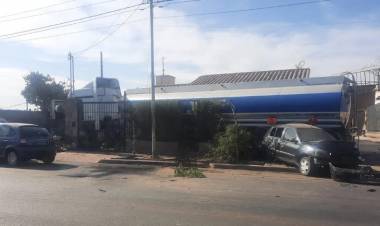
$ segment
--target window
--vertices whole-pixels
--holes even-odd
[[[297,134],[294,128],[287,128],[284,135],[284,140],[291,141],[297,138]]]
[[[283,133],[284,128],[277,128],[275,133],[275,137],[279,137],[279,139],[282,135],[282,131]]]
[[[0,127],[0,137],[11,137],[15,135],[15,133],[14,129],[8,126],[3,125],[1,126]]]
[[[315,128],[299,128],[298,131],[299,136],[302,142],[303,141],[311,141],[332,140],[336,140],[334,137],[327,132],[321,129]]]
[[[276,129],[277,128],[273,127],[270,132],[270,136],[275,136]]]
[[[22,138],[47,138],[49,135],[48,131],[45,129],[40,127],[34,126],[22,126],[24,127],[20,127],[20,134]]]
[[[97,78],[96,80],[96,84],[97,88],[106,88],[115,89],[119,89],[119,84],[117,80],[116,79],[102,78]]]

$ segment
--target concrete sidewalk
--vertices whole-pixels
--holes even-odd
[[[57,153],[56,160],[56,161],[69,162],[88,163],[97,163],[102,160],[106,160],[118,158],[120,157],[120,155],[115,153],[109,153],[111,154],[105,153],[89,153],[83,152],[65,151],[67,152],[63,152]]]

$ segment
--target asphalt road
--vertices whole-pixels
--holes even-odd
[[[207,171],[205,179],[172,178],[172,170],[138,166],[82,165],[63,163],[47,166],[33,162],[16,169],[0,166],[0,225],[113,225],[225,225],[325,225],[380,225],[380,187],[366,185],[339,183],[326,178],[308,178],[297,174],[241,171],[217,170]]]

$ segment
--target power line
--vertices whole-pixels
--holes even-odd
[[[0,23],[16,21],[23,20],[30,18],[42,16],[47,15],[60,13],[77,9],[93,6],[104,4],[117,1],[121,1],[119,0],[107,0],[105,1],[101,1],[89,4],[86,4],[74,7],[57,10],[50,11],[36,14],[25,16],[18,17],[9,19],[0,20]]]
[[[106,29],[107,28],[113,27],[123,24],[121,23],[117,23],[119,24],[115,24],[106,26],[95,27],[90,29],[84,29],[76,31],[63,33],[56,34],[44,36],[37,37],[24,39],[16,40],[19,41],[30,41],[46,39],[54,38],[58,37],[62,37],[70,35],[76,34],[93,31]]]
[[[29,29],[19,31],[11,33],[0,35],[0,39],[5,39],[23,36],[35,33],[37,33],[45,31],[63,27],[71,26],[77,24],[86,22],[103,17],[115,15],[126,12],[125,10],[143,5],[145,3],[139,3],[141,4],[137,4],[124,7],[113,10],[108,11],[101,13],[88,16],[72,20],[62,22],[48,25]]]
[[[124,13],[129,11],[123,11],[126,9],[140,6],[145,4],[147,3],[142,3],[134,5],[114,10],[105,12],[100,14],[93,15],[86,17],[73,20],[45,26],[26,30],[8,34],[0,35],[0,40],[15,38],[28,35],[42,32],[56,29],[70,26],[82,23],[91,21],[97,19],[116,15]],[[169,2],[173,2],[176,0],[162,0],[157,2],[160,2],[158,3]],[[79,32],[70,32],[66,34],[68,34],[81,33]],[[51,37],[58,36],[64,36],[65,34],[61,34],[63,35],[54,35]]]
[[[196,16],[206,16],[218,14],[224,14],[244,12],[272,9],[275,8],[281,8],[312,4],[318,3],[322,2],[331,1],[333,0],[319,0],[317,1],[313,1],[299,2],[287,4],[275,5],[271,6],[254,8],[222,11],[218,11],[201,13],[196,13],[177,16],[171,16],[155,17],[155,19],[163,19],[176,18]],[[0,40],[15,38],[32,34],[60,28],[70,26],[81,23],[87,22],[98,18],[100,17],[92,18],[87,20],[58,26],[54,27],[27,33],[23,33],[16,35],[10,36],[10,34],[0,35]],[[45,39],[64,36],[68,35],[75,34],[98,29],[103,28],[110,27],[109,26],[101,27],[97,28],[65,33],[58,34],[56,35],[46,36],[28,39],[22,40],[20,41],[36,40],[41,39]],[[149,18],[142,18],[129,22],[138,22],[147,20]],[[121,11],[123,12],[114,13],[110,15],[105,15],[101,17],[117,15],[128,11]],[[164,1],[158,1],[161,2],[170,2],[174,0],[166,0]],[[144,3],[136,5],[137,6],[144,5]],[[118,26],[118,24],[110,26]],[[9,37],[2,37],[7,36]],[[192,1],[188,0],[186,1]]]
[[[37,33],[41,33],[47,31],[54,30],[67,27],[72,26],[83,23],[92,21],[98,19],[122,14],[128,12],[133,11],[131,10],[126,10],[128,11],[124,11],[107,15],[101,16],[99,17],[77,22],[63,25],[45,29],[32,32],[26,33],[21,34],[8,37],[3,38],[2,39],[0,35],[0,40],[12,39],[15,38],[30,35]],[[92,29],[86,29],[88,31]],[[70,34],[71,32],[67,33]],[[77,32],[72,32],[75,33]]]
[[[126,24],[131,17],[141,8],[137,7],[122,23],[120,23],[116,29],[112,31],[109,31],[105,36],[94,43],[86,48],[82,50],[75,52],[74,51],[74,55],[79,54],[81,54],[97,46],[106,40],[119,30],[122,26]]]
[[[164,19],[175,18],[188,17],[205,16],[221,14],[229,14],[245,12],[255,11],[271,9],[280,8],[284,8],[297,6],[313,4],[332,1],[333,0],[315,0],[311,1],[308,1],[292,3],[282,4],[270,6],[253,8],[241,9],[231,10],[219,11],[207,12],[195,13],[183,15],[173,16],[155,17],[155,19]]]
[[[181,0],[177,1],[170,1],[165,4],[166,5],[160,6],[158,7],[165,7],[169,5],[177,4],[186,3],[196,2],[200,2],[202,0],[184,0],[180,1]]]
[[[27,13],[31,12],[38,11],[45,9],[51,8],[61,5],[66,4],[71,2],[75,2],[77,0],[67,0],[69,1],[64,1],[62,2],[49,5],[41,7],[33,8],[34,9],[25,10],[14,13],[1,16],[0,17],[1,18],[3,18],[10,17]]]

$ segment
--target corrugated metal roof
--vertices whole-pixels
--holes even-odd
[[[304,69],[298,69],[276,70],[267,71],[245,72],[236,73],[216,74],[204,75],[197,78],[197,79],[190,83],[192,85],[213,84],[230,83],[236,83],[258,81],[284,80],[295,79],[304,79],[309,78],[310,72],[309,67]]]
[[[236,83],[214,84],[202,84],[198,85],[186,84],[164,87],[156,87],[155,91],[156,94],[165,93],[177,93],[196,92],[226,90],[238,90],[262,88],[277,88],[290,87],[301,86],[322,85],[341,84],[345,82],[347,78],[343,76],[329,76],[327,77],[318,77],[310,78],[299,80],[293,79],[255,82],[255,81],[250,82]],[[126,90],[128,99],[134,99],[134,97],[143,94],[149,94],[151,93],[151,89],[147,88],[139,88],[137,89],[132,89]],[[148,100],[151,96],[149,95]]]

